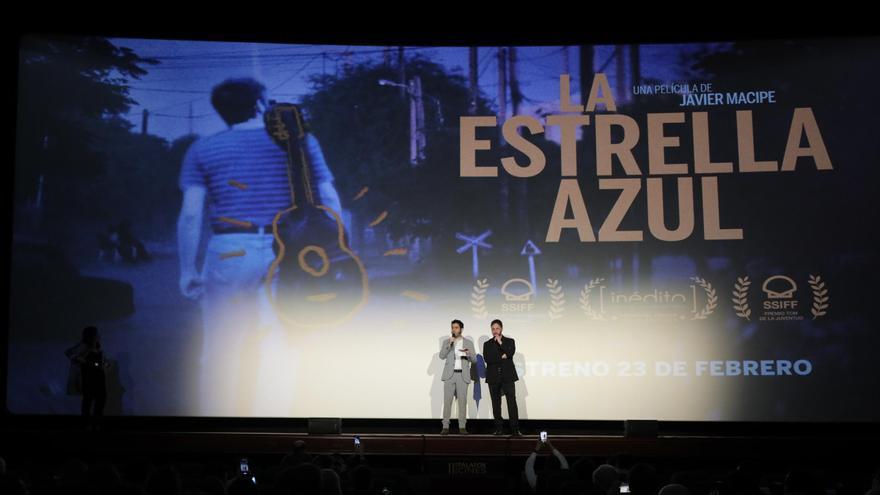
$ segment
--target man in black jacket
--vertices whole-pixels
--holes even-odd
[[[515,341],[511,338],[502,337],[503,325],[501,320],[496,319],[491,322],[492,339],[484,343],[483,350],[483,355],[486,365],[486,379],[491,397],[495,427],[494,435],[501,435],[503,423],[501,412],[501,400],[502,390],[507,399],[508,415],[513,436],[521,436],[518,426],[518,412],[515,394],[515,383],[519,379],[512,360],[515,350]]]

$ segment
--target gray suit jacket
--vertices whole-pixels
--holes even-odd
[[[462,354],[454,352],[454,345],[450,345],[448,338],[442,341],[439,355],[440,359],[444,359],[445,363],[441,378],[444,381],[451,379],[453,376],[456,358],[456,354]],[[472,362],[476,364],[476,354],[473,341],[469,337],[464,337],[463,348],[471,349],[466,358],[461,360],[461,367],[464,383],[471,383],[471,371],[470,367]]]

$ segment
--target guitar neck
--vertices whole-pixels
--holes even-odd
[[[289,183],[293,206],[320,206],[318,199],[320,197],[316,190],[311,171],[310,155],[308,148],[308,137],[301,112],[297,104],[283,103],[271,107],[264,116],[267,130],[274,141],[286,151]]]
[[[318,204],[316,191],[312,180],[311,167],[305,134],[303,132],[302,137],[291,135],[288,147],[288,167],[290,179],[292,183],[294,196],[293,201],[294,204],[314,206]]]

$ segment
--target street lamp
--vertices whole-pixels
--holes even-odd
[[[403,88],[409,96],[410,114],[410,141],[411,153],[410,158],[412,166],[416,166],[423,161],[425,157],[426,137],[425,133],[423,95],[421,85],[421,80],[419,76],[414,76],[407,85],[384,79],[380,79],[377,83],[381,86],[391,86]],[[442,126],[442,113],[439,100],[433,96],[429,96],[437,106],[438,115]]]

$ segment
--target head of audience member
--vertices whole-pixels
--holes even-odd
[[[80,459],[74,459],[69,459],[62,464],[59,471],[59,485],[63,487],[78,486],[83,486],[86,484],[88,473],[88,465]]]
[[[729,474],[725,481],[725,491],[733,495],[756,495],[760,494],[760,490],[759,483],[754,471],[751,469],[740,466]]]
[[[199,485],[200,492],[206,495],[227,495],[227,490],[223,480],[216,476],[207,476],[202,479]]]
[[[286,469],[280,473],[279,480],[276,484],[281,486],[283,494],[295,493],[297,495],[321,495],[321,473],[319,468],[313,464],[309,463],[302,463]]]
[[[573,463],[570,468],[577,479],[592,483],[592,474],[595,469],[595,464],[589,457],[582,457]]]
[[[341,479],[337,472],[332,469],[326,468],[321,470],[321,487],[322,485],[321,494],[324,495],[342,495]]]
[[[145,457],[136,457],[120,465],[121,472],[126,480],[136,485],[145,486],[150,475],[154,468],[149,458]]]
[[[97,493],[117,493],[122,488],[122,479],[116,467],[107,463],[101,463],[91,467],[88,472],[88,484],[92,492]]]
[[[618,485],[619,481],[619,475],[617,469],[613,466],[609,464],[602,464],[593,471],[592,480],[594,488],[601,493],[607,493],[609,489]]]
[[[181,493],[182,487],[179,473],[173,466],[164,466],[157,469],[151,473],[147,481],[146,488],[149,495],[177,495]]]
[[[783,485],[783,493],[786,495],[823,495],[824,491],[816,477],[812,472],[802,469],[793,469],[786,474]]]
[[[29,492],[23,480],[18,476],[8,472],[7,474],[0,476],[0,493],[7,495],[27,495]]]
[[[333,465],[333,460],[330,455],[324,454],[320,454],[315,457],[312,462],[321,469],[331,469]]]
[[[230,481],[226,489],[227,495],[257,495],[259,491],[256,484],[249,477],[241,476],[237,476],[236,478]]]
[[[355,490],[369,490],[372,485],[372,470],[367,466],[362,464],[353,469],[351,476],[352,486]]]
[[[538,483],[539,493],[555,494],[559,493],[561,486],[567,482],[574,479],[574,474],[569,470],[563,470],[559,469],[544,473],[538,476]],[[547,488],[542,491],[542,484]]]
[[[556,494],[559,495],[583,495],[589,492],[590,485],[587,480],[577,479],[569,479],[561,484]]]
[[[281,465],[285,467],[292,467],[302,463],[310,462],[309,456],[306,450],[306,443],[302,440],[297,440],[294,444],[292,450],[281,460]]]
[[[677,483],[670,483],[662,487],[658,493],[658,495],[690,495],[690,490],[685,486],[681,484]]]
[[[645,463],[637,463],[630,468],[629,473],[629,487],[631,495],[654,495],[657,490],[657,476],[656,469],[652,466]]]

